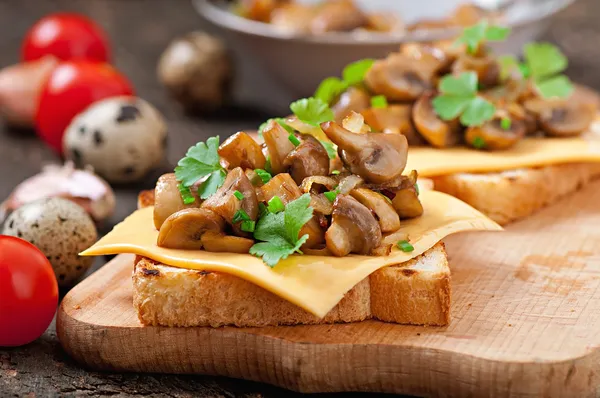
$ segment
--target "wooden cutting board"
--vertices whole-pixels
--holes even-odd
[[[411,327],[372,321],[353,324],[259,328],[255,329],[223,328],[178,328],[142,327],[133,309],[131,276],[133,256],[121,255],[74,288],[64,299],[58,314],[57,331],[64,349],[77,360],[93,369],[123,371],[209,374],[256,380],[303,392],[348,391],[371,391],[400,393],[423,396],[503,396],[538,397],[595,396],[600,382],[600,181],[526,220],[510,225],[505,233],[474,233],[451,237],[446,241],[453,274],[453,319],[449,327]]]

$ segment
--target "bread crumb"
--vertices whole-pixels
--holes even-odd
[[[77,310],[81,309],[81,306],[80,305],[76,305],[73,307],[76,311]]]

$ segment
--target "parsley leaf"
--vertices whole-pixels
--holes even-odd
[[[298,117],[298,119],[305,123],[313,126],[317,126],[321,123],[334,120],[334,116],[333,112],[323,100],[316,98],[310,97],[295,101],[290,106],[291,111]]]
[[[433,99],[432,103],[435,111],[443,120],[452,120],[458,117],[466,108],[470,100],[470,97],[456,97],[448,95],[440,95]]]
[[[573,92],[574,88],[570,80],[566,76],[559,74],[567,68],[568,61],[565,55],[561,52],[559,48],[549,43],[528,43],[524,49],[524,57],[526,62],[526,66],[535,83],[537,89],[544,98],[558,97],[563,98],[567,97]]]
[[[490,26],[487,20],[483,20],[475,25],[465,28],[460,36],[455,42],[459,44],[464,43],[467,47],[468,53],[475,54],[480,44],[484,41],[502,41],[506,39],[510,33],[510,28],[496,26],[492,25]]]
[[[219,142],[219,136],[210,138],[205,142],[201,142],[188,149],[186,156],[179,161],[178,165],[175,169],[175,174],[177,179],[183,187],[190,188],[201,179],[208,177],[198,188],[198,193],[202,199],[206,199],[215,192],[223,183],[225,179],[226,173],[225,169],[221,166],[218,152]],[[182,196],[185,202],[187,196]]]
[[[259,136],[262,136],[264,130],[270,122],[270,121],[274,120],[275,121],[287,131],[290,133],[294,133],[294,129],[290,126],[285,123],[285,119],[283,118],[270,118],[259,126],[258,131]]]
[[[485,99],[481,97],[476,97],[471,100],[466,108],[462,114],[460,120],[463,125],[470,126],[478,126],[482,124],[486,121],[491,119],[494,115],[496,109],[494,105]]]
[[[445,94],[449,94],[455,96],[469,96],[474,95],[477,91],[477,87],[478,81],[476,72],[465,72],[455,77],[450,75],[446,76],[440,81],[439,90]]]
[[[371,68],[375,61],[372,59],[363,59],[350,64],[345,67],[342,74],[343,80],[348,86],[361,83],[364,79],[367,72]]]
[[[494,114],[496,109],[494,105],[484,98],[477,96],[477,74],[471,71],[462,73],[458,76],[446,75],[440,80],[439,89],[441,94],[434,98],[432,102],[433,107],[438,116],[444,120],[451,120],[460,116],[460,122],[466,126],[478,126],[491,119]]]
[[[331,104],[334,100],[348,88],[348,84],[344,81],[336,77],[328,77],[322,81],[315,92],[314,97],[321,100],[327,104]]]
[[[301,228],[312,218],[313,210],[310,206],[310,195],[304,194],[299,198],[287,204],[284,211],[276,213],[266,212],[260,217],[256,224],[254,232],[254,238],[260,242],[253,245],[250,250],[250,254],[261,257],[268,266],[273,267],[281,260],[286,258],[295,252],[300,252],[300,248],[304,242],[308,239],[308,235],[298,236]]]
[[[320,142],[326,150],[330,159],[335,159],[337,156],[337,147],[338,146],[333,143],[328,141],[320,140]]]
[[[287,243],[283,244],[271,242],[260,242],[253,245],[250,250],[250,254],[254,255],[258,257],[262,257],[264,263],[271,267],[273,267],[280,261],[287,258],[291,254],[299,250],[301,246],[305,243],[308,238],[307,233],[304,236],[300,238],[294,246],[287,245]]]
[[[343,70],[341,79],[337,77],[328,77],[321,82],[315,92],[313,97],[322,101],[326,104],[329,105],[340,95],[351,86],[362,83],[366,74],[375,61],[372,59],[364,59],[352,63],[346,66]]]
[[[565,98],[570,96],[573,92],[574,88],[571,82],[567,76],[560,75],[544,80],[535,84],[541,95],[545,98],[557,97],[561,98]]]
[[[555,46],[549,43],[527,43],[524,48],[524,57],[533,77],[538,79],[551,76],[565,70],[568,63],[566,56]]]

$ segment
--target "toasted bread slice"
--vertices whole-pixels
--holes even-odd
[[[246,280],[225,273],[190,270],[164,265],[142,257],[138,258],[133,271],[134,304],[141,322],[146,325],[187,327],[232,325],[243,327],[351,322],[374,318],[396,323],[420,325],[448,325],[450,318],[450,272],[443,244],[439,242],[434,248],[406,263],[381,269],[359,283],[347,293],[337,306],[321,319]]]
[[[334,309],[321,319],[248,281],[225,273],[191,270],[164,265],[143,257],[137,256],[133,274],[133,300],[140,320],[144,325],[177,326],[181,327],[234,325],[241,327],[352,322],[375,318],[390,322],[418,325],[447,325],[450,320],[450,302],[451,298],[450,271],[443,243],[439,243],[431,249],[412,260],[402,264],[387,267],[377,271],[351,289]],[[143,191],[138,198],[138,206],[143,207],[154,204],[153,191]]]
[[[600,164],[580,163],[548,166],[539,168],[531,168],[481,174],[463,173],[433,178],[435,189],[457,197],[483,213],[501,225],[529,216],[542,208],[555,202],[564,196],[574,192],[586,185],[593,179],[600,177]]]

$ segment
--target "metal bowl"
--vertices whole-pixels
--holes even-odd
[[[400,34],[363,32],[352,32],[332,33],[318,36],[293,34],[276,29],[269,24],[246,19],[228,11],[228,2],[216,0],[192,0],[195,7],[204,18],[223,30],[242,63],[241,67],[242,77],[251,88],[242,96],[254,102],[258,101],[269,109],[283,110],[276,104],[287,103],[294,99],[311,95],[321,80],[329,76],[338,76],[345,65],[356,60],[367,58],[381,58],[398,49],[402,43],[430,41],[450,38],[456,35],[457,29],[444,29],[422,30]],[[503,10],[505,24],[513,29],[508,41],[495,45],[495,50],[501,53],[517,54],[525,43],[536,39],[548,25],[551,16],[576,0],[514,0],[510,1],[488,0],[478,0],[480,6]],[[379,0],[356,0],[360,7],[368,11],[381,10],[391,10],[398,13],[408,22],[420,19],[441,17],[465,1],[457,0],[422,0],[418,2],[407,2]],[[265,93],[267,84],[271,90]]]

